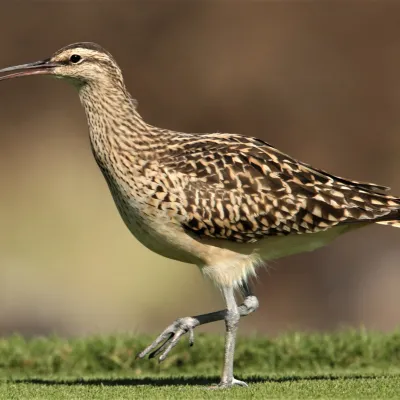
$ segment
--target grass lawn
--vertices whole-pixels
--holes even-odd
[[[189,349],[186,342],[181,343],[161,365],[155,360],[135,360],[136,353],[149,343],[150,337],[122,335],[111,337],[93,337],[68,340],[54,337],[26,340],[17,336],[0,339],[0,399],[87,399],[158,398],[184,399],[201,398],[231,399],[242,398],[282,398],[305,399],[372,398],[377,399],[400,398],[400,332],[385,334],[362,331],[345,331],[332,334],[306,334],[294,333],[271,339],[259,336],[241,337],[238,342],[235,361],[237,378],[248,381],[250,388],[236,388],[228,390],[208,390],[209,386],[218,382],[223,353],[223,336],[197,334],[195,346]]]

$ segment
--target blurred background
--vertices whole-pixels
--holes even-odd
[[[341,176],[388,185],[400,196],[400,2],[343,2],[109,1],[9,2],[0,15],[0,66],[7,66],[46,58],[60,47],[78,41],[97,41],[113,54],[123,70],[129,90],[139,102],[139,111],[150,124],[177,130],[203,132],[220,131],[242,133],[264,139],[292,156]],[[0,335],[16,332],[26,335],[55,333],[69,335],[126,331],[157,333],[178,317],[212,311],[224,306],[219,293],[197,268],[162,258],[141,246],[122,223],[105,182],[91,155],[85,117],[75,90],[63,82],[43,76],[0,82]],[[384,330],[394,329],[400,323],[400,231],[378,225],[345,235],[327,248],[271,263],[268,269],[260,270],[255,291],[262,305],[257,313],[241,321],[241,333],[257,332],[277,334],[286,330],[330,330],[352,325]],[[223,332],[223,324],[213,324],[200,330]]]

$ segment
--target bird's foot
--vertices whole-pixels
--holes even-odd
[[[248,387],[248,385],[244,382],[234,378],[230,381],[226,381],[228,382],[220,381],[222,382],[217,385],[214,385],[209,388],[213,390],[216,389],[226,389],[231,388],[235,386]]]
[[[180,318],[175,321],[169,326],[145,349],[136,356],[138,358],[144,358],[148,353],[150,358],[156,357],[158,354],[162,353],[159,358],[159,362],[162,362],[166,358],[168,354],[176,345],[184,334],[189,333],[189,344],[191,347],[194,343],[194,334],[193,329],[199,325],[199,321],[192,317],[183,317],[185,318]]]

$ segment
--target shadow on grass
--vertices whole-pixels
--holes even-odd
[[[12,383],[34,384],[47,385],[58,385],[73,386],[77,385],[90,386],[135,386],[139,385],[158,386],[198,385],[203,386],[215,384],[219,381],[219,377],[188,377],[166,378],[162,377],[158,378],[124,378],[106,379],[96,378],[63,380],[39,379],[41,378],[11,380]],[[345,376],[326,375],[308,376],[294,376],[296,375],[276,378],[265,378],[254,376],[243,380],[248,383],[278,383],[302,381],[325,380],[330,381],[339,380],[377,379],[376,376],[355,375]],[[238,379],[244,379],[239,376]]]

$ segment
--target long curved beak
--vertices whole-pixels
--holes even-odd
[[[25,76],[34,75],[46,75],[51,74],[54,70],[59,64],[50,61],[50,58],[45,60],[40,61],[19,65],[5,68],[0,70],[0,74],[13,71],[18,71],[18,72],[7,74],[0,77],[0,81],[3,80]]]

